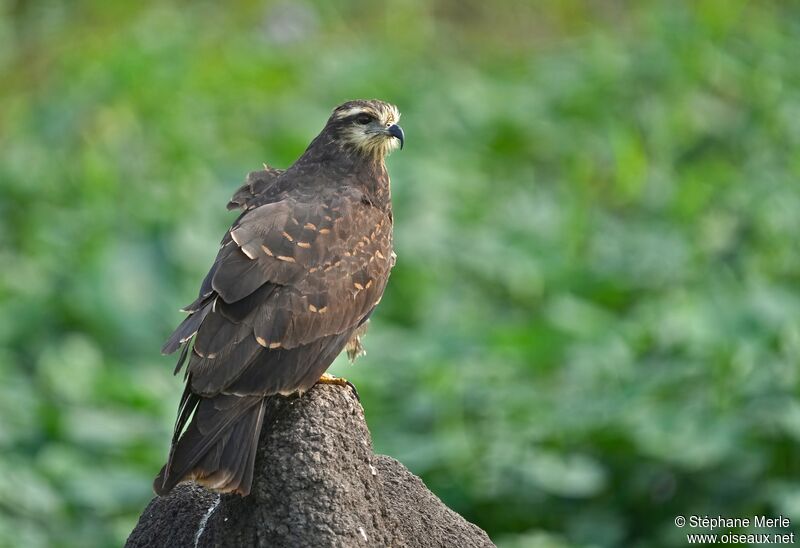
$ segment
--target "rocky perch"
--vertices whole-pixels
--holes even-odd
[[[256,460],[253,486],[250,496],[218,495],[191,483],[179,485],[167,497],[156,497],[149,503],[127,541],[126,547],[422,547],[494,547],[485,532],[448,508],[399,462],[387,456],[375,455],[362,408],[349,387],[318,384],[303,397],[275,397],[267,410]]]

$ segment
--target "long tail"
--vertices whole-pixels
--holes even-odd
[[[154,491],[160,495],[166,495],[176,485],[182,481],[192,479],[210,489],[221,492],[236,492],[243,496],[248,495],[251,488],[256,451],[265,409],[265,398],[261,396],[246,396],[220,395],[210,398],[204,398],[192,393],[187,386],[182,398],[168,461],[154,481]],[[191,417],[191,421],[184,431],[184,427]]]

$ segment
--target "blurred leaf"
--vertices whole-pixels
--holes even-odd
[[[678,514],[798,515],[800,351],[800,184],[799,7],[785,2],[519,2],[319,2],[147,3],[80,0],[68,3],[0,2],[0,468],[9,471],[0,482],[0,546],[120,546],[151,495],[150,482],[165,458],[182,382],[170,374],[174,362],[157,351],[195,294],[234,215],[223,206],[247,173],[265,162],[283,168],[299,155],[337,103],[357,97],[380,97],[399,104],[407,137],[406,150],[390,157],[398,262],[365,342],[369,354],[354,367],[339,359],[333,369],[358,384],[377,449],[401,459],[450,505],[507,547],[673,546],[680,541],[671,520]]]

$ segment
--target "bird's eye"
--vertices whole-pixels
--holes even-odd
[[[372,117],[368,115],[364,114],[363,114],[356,118],[356,121],[358,124],[365,125],[369,124],[372,120]]]

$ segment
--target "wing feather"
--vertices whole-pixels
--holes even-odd
[[[263,170],[256,171],[249,173],[244,184],[236,191],[227,206],[227,210],[240,209],[246,210],[255,207],[256,203],[267,198],[272,194],[277,194],[279,191],[278,178],[285,170],[276,169],[265,165]]]
[[[264,394],[301,388],[293,385],[304,378],[298,368],[309,370],[319,362],[308,353],[328,351],[341,342],[340,351],[353,331],[377,303],[383,293],[391,266],[391,214],[371,206],[352,193],[326,197],[288,198],[264,204],[245,211],[223,239],[220,250],[201,291],[201,302],[190,307],[194,312],[176,332],[164,348],[170,350],[194,332],[193,350],[189,355],[187,372],[190,376],[193,391],[206,396],[226,391],[243,375],[266,375],[263,384]],[[309,357],[302,364],[294,361],[299,354]],[[269,362],[269,367],[253,367],[257,363]],[[288,352],[303,347],[300,353]],[[246,387],[254,383],[242,381]]]

